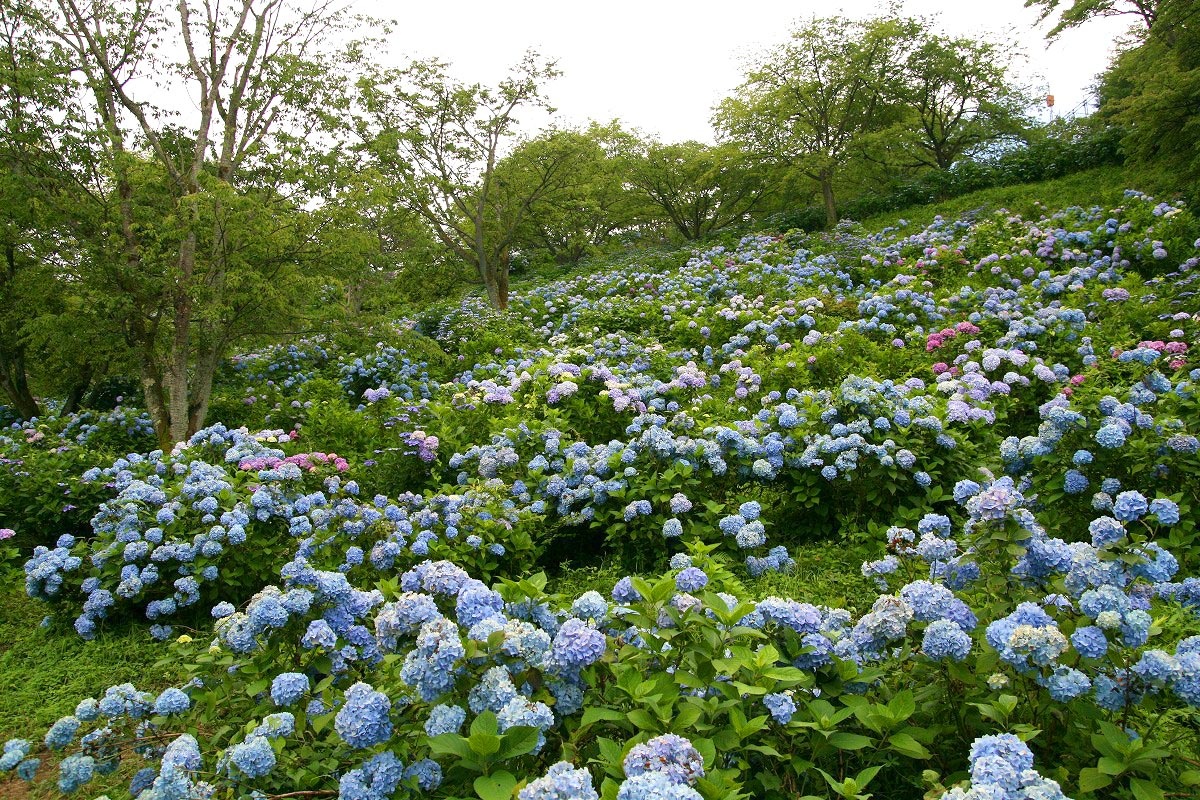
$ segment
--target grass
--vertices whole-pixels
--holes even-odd
[[[861,547],[834,545],[830,543],[806,543],[789,549],[796,562],[795,568],[787,573],[767,573],[757,578],[745,578],[741,583],[751,597],[758,599],[770,596],[780,596],[811,603],[851,609],[856,614],[866,612],[879,593],[870,580],[861,575],[861,564],[873,556],[865,555]],[[572,598],[590,590],[596,590],[607,598],[617,581],[628,574],[615,566],[606,564],[598,567],[565,568],[548,581],[547,591]],[[657,574],[643,577],[656,578]]]
[[[947,200],[868,217],[860,222],[869,230],[879,230],[887,226],[894,226],[903,218],[912,226],[923,227],[932,222],[935,216],[955,219],[968,212],[979,211],[986,213],[1003,208],[1027,218],[1037,218],[1047,211],[1073,206],[1114,206],[1122,203],[1124,190],[1131,187],[1122,167],[1101,167],[1076,173],[1051,181],[990,188]]]
[[[99,696],[109,686],[130,681],[141,690],[154,691],[177,682],[170,667],[156,665],[166,653],[163,645],[153,642],[144,625],[130,624],[101,634],[95,641],[84,641],[61,619],[47,629],[39,626],[48,606],[26,596],[16,576],[5,578],[0,597],[5,612],[0,617],[0,743],[12,738],[25,738],[40,746],[40,738],[56,720],[73,712],[80,699]],[[57,797],[57,764],[44,756],[37,780],[29,786],[14,776],[0,777],[0,799]],[[123,795],[132,771],[128,766],[115,774],[89,783],[87,791],[94,794],[111,789],[115,795]]]

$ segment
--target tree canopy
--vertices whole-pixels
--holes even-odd
[[[565,163],[565,153],[537,163],[525,191],[518,197],[498,184],[495,173],[507,142],[516,135],[519,110],[547,106],[542,90],[544,83],[560,74],[552,62],[531,51],[514,67],[510,75],[495,87],[463,83],[449,75],[448,64],[435,60],[417,60],[404,69],[385,71],[359,80],[362,113],[358,121],[359,134],[374,161],[395,183],[395,201],[424,219],[441,242],[476,271],[493,306],[500,309],[507,307],[509,262],[514,237],[533,205],[556,185]]]

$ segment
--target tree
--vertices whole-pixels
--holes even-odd
[[[61,47],[49,46],[31,21],[41,9],[29,0],[18,0],[0,7],[0,177],[0,390],[24,418],[41,414],[34,387],[55,392],[65,400],[61,410],[71,411],[95,378],[122,359],[113,353],[114,331],[103,318],[80,304],[73,285],[64,277],[80,256],[78,237],[94,237],[101,228],[100,204],[94,188],[98,185],[98,165],[86,125],[74,100],[76,90],[67,53]],[[80,347],[84,341],[95,347]]]
[[[1131,16],[1137,18],[1148,30],[1152,28],[1158,16],[1158,10],[1162,0],[1071,0],[1070,5],[1061,11],[1058,22],[1047,34],[1047,38],[1054,38],[1067,29],[1077,27],[1097,17]],[[1057,12],[1062,4],[1061,0],[1026,0],[1025,7],[1040,8],[1039,24]]]
[[[721,103],[713,121],[723,138],[766,161],[796,169],[817,184],[830,226],[838,221],[834,187],[838,170],[863,135],[887,126],[890,110],[888,102],[902,67],[898,44],[905,40],[902,22],[891,17],[863,21],[832,17],[813,20],[792,32],[791,40],[769,51],[751,70],[736,94]]]
[[[953,38],[931,33],[922,24],[904,59],[904,67],[896,98],[912,115],[889,133],[909,139],[916,166],[927,166],[945,170],[973,149],[1003,137],[1019,135],[1025,129],[1024,112],[1030,105],[1029,98],[1012,84],[1009,71],[1014,57],[1012,47],[966,38]]]
[[[114,236],[90,241],[85,277],[110,297],[137,363],[146,404],[164,447],[183,440],[204,424],[216,368],[233,343],[243,336],[289,326],[303,303],[280,294],[303,286],[279,278],[313,256],[307,218],[281,181],[271,181],[269,163],[302,164],[320,133],[345,108],[338,60],[320,44],[345,18],[326,1],[299,11],[283,0],[238,0],[226,5],[190,0],[172,3],[143,0],[81,4],[76,0],[30,1],[21,12],[47,46],[64,50],[83,90],[76,100],[102,174],[99,195]],[[194,109],[170,114],[136,93],[156,84],[157,97],[187,96]]]
[[[363,113],[357,123],[364,145],[383,172],[395,180],[395,201],[426,220],[440,241],[473,269],[485,287],[490,303],[499,310],[507,307],[511,249],[514,237],[536,203],[554,187],[567,162],[565,157],[555,157],[533,164],[535,173],[520,196],[502,190],[495,177],[505,143],[516,134],[518,109],[546,107],[541,84],[559,75],[553,61],[543,61],[531,50],[495,88],[463,84],[450,77],[447,64],[436,60],[418,60],[401,70],[387,71],[359,81]]]
[[[1200,4],[1194,0],[1164,0],[1158,4],[1155,22],[1142,43],[1119,54],[1101,81],[1099,118],[1124,130],[1122,145],[1128,165],[1139,172],[1141,177],[1169,191],[1187,190],[1194,198],[1200,197]]]
[[[604,126],[593,121],[585,131],[553,128],[521,142],[496,166],[497,184],[501,192],[515,198],[527,196],[545,171],[544,165],[565,161],[562,169],[556,171],[556,184],[544,193],[515,232],[512,246],[526,261],[574,264],[600,250],[619,233],[633,228],[643,216],[646,204],[628,190],[624,155],[637,147],[637,138],[614,122]]]
[[[767,193],[768,184],[756,169],[752,159],[733,143],[711,146],[696,142],[665,144],[652,141],[643,144],[627,155],[624,169],[625,179],[629,187],[642,195],[675,230],[687,240],[699,239],[745,219]]]

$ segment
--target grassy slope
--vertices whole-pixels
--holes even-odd
[[[1044,212],[1058,210],[1065,207],[1099,205],[1106,207],[1119,205],[1128,186],[1121,167],[1102,167],[1073,174],[1051,181],[986,189],[944,201],[873,216],[862,221],[865,227],[872,231],[895,225],[902,219],[907,220],[916,230],[928,224],[938,215],[948,218],[957,218],[965,213],[977,211],[985,214],[1003,208],[1029,219],[1039,218]]]

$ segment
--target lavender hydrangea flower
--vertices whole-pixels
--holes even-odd
[[[708,584],[708,577],[703,571],[698,568],[689,566],[679,572],[675,580],[676,586],[679,591],[692,593],[698,591]]]
[[[606,652],[607,644],[605,635],[578,618],[572,618],[565,621],[554,638],[551,656],[554,662],[570,669],[580,669],[597,661]]]

